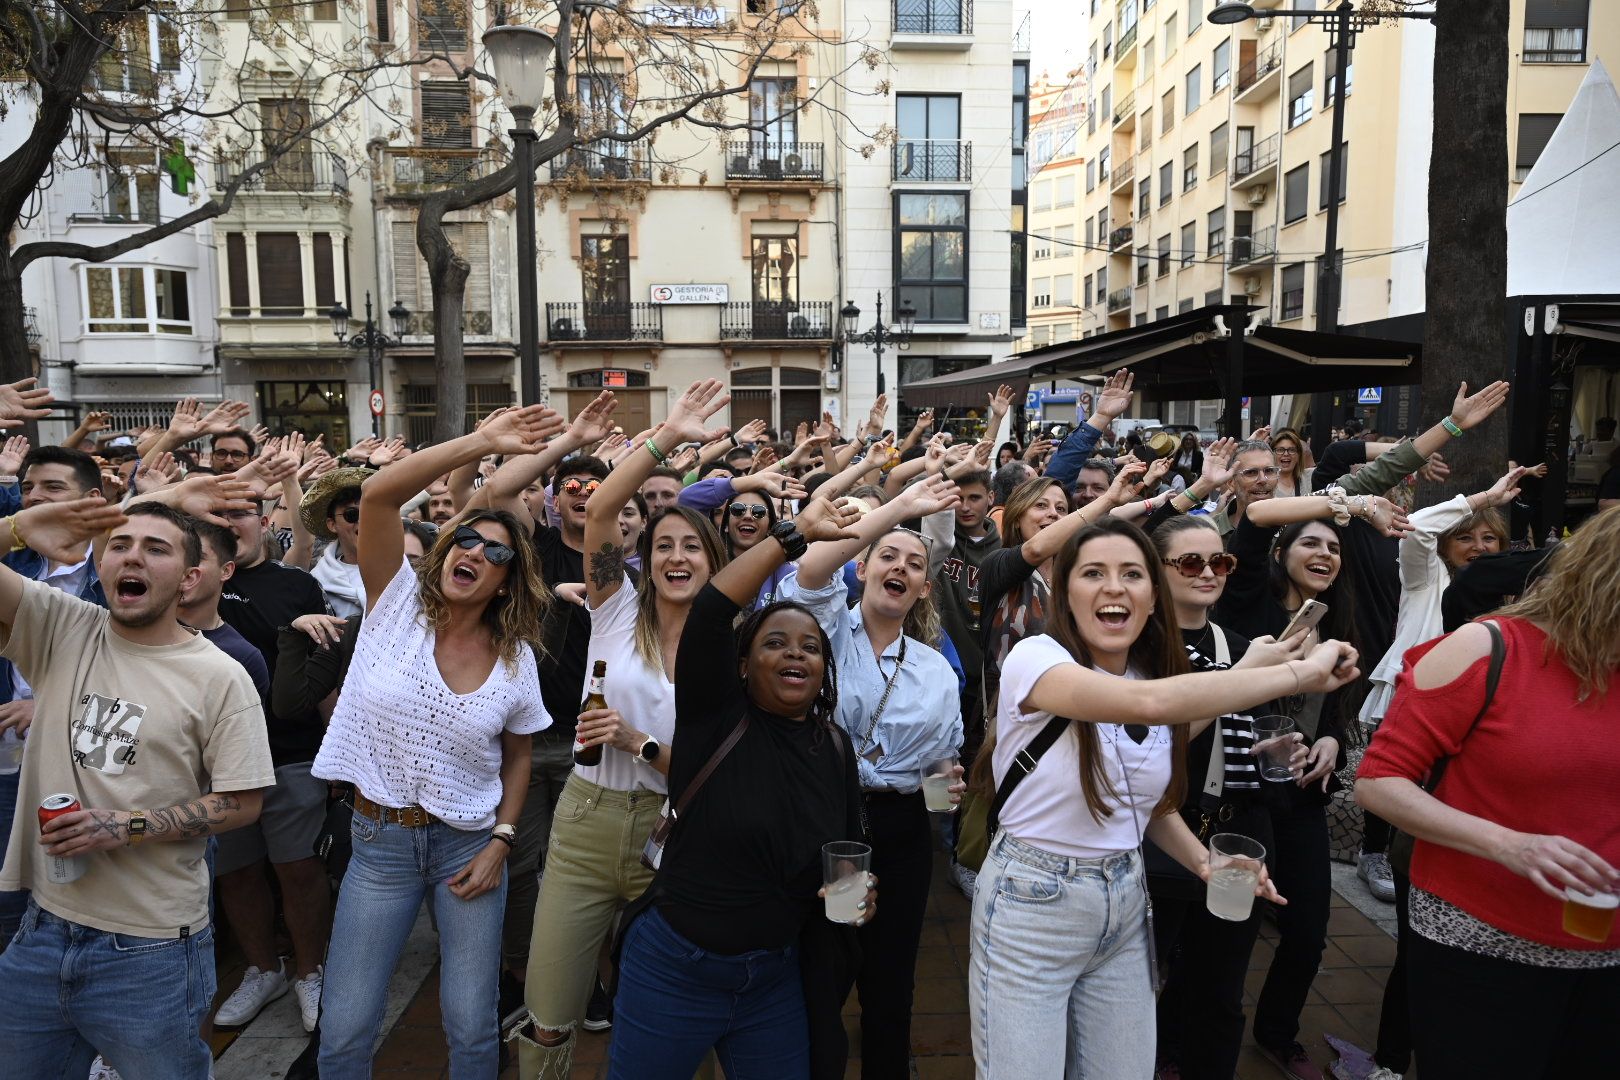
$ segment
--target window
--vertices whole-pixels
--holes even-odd
[[[1183,192],[1191,191],[1198,183],[1198,163],[1199,147],[1196,143],[1186,148],[1183,155]]]
[[[421,145],[426,148],[470,149],[473,145],[472,134],[472,110],[469,84],[463,81],[425,80],[420,84],[421,100]]]
[[[1168,133],[1175,124],[1175,88],[1172,87],[1161,96],[1161,134]]]
[[[256,238],[260,314],[269,317],[302,317],[305,313],[301,249],[298,234],[259,232]]]
[[[1303,1],[1293,5],[1294,9],[1300,11],[1314,11],[1318,9],[1317,0],[1301,0]],[[1293,17],[1290,32],[1297,30],[1308,23],[1308,16],[1299,15]]]
[[[274,436],[296,431],[302,432],[313,438],[318,434],[326,434],[326,445],[348,445],[348,407],[345,383],[340,380],[260,381],[255,387],[259,418]],[[422,429],[425,438],[431,439],[431,410]],[[465,430],[470,430],[486,413],[481,413],[471,418]]]
[[[1169,202],[1174,191],[1173,174],[1174,162],[1167,162],[1160,167],[1159,174],[1159,205],[1163,206]]]
[[[1095,189],[1096,181],[1097,161],[1095,159],[1086,161],[1085,182],[1085,190],[1088,195]]]
[[[1222,301],[1222,293],[1220,287],[1207,291],[1204,297],[1204,306],[1208,306],[1219,305]]]
[[[1031,260],[1039,261],[1051,258],[1051,248],[1049,238],[1038,236],[1032,236]]]
[[[1167,304],[1155,308],[1153,321],[1160,321],[1168,318],[1170,309]]]
[[[782,319],[781,337],[787,337],[786,305],[796,303],[799,298],[797,235],[764,235],[751,236],[751,298],[756,305],[774,305],[776,315]],[[628,302],[628,247],[614,252],[615,272],[623,277],[624,297]],[[756,326],[756,336],[765,337]],[[614,240],[628,239],[621,236]]]
[[[1074,187],[1074,178],[1072,174],[1058,175],[1054,180],[1054,208],[1061,208],[1073,206],[1075,194]]]
[[[1060,255],[1066,256],[1073,253],[1074,226],[1070,225],[1062,225],[1055,228],[1052,233],[1054,244]]]
[[[420,50],[438,53],[459,53],[468,50],[468,5],[465,0],[418,0],[418,46]]]
[[[188,274],[184,271],[147,267],[102,266],[83,267],[84,308],[86,312],[86,329],[88,333],[192,334],[189,300]]]
[[[1312,114],[1314,93],[1313,84],[1314,65],[1309,63],[1299,69],[1290,76],[1288,89],[1289,107],[1287,127],[1292,129],[1309,120]]]
[[[750,141],[757,146],[761,144],[778,147],[797,146],[797,80],[793,78],[756,78],[750,82],[749,92],[750,112]],[[1013,132],[1022,133],[1022,125],[1015,119]]]
[[[1051,208],[1051,181],[1037,181],[1030,189],[1030,206],[1035,210],[1046,210]]]
[[[1229,126],[1226,122],[1211,130],[1210,141],[1210,156],[1209,175],[1214,176],[1225,172],[1228,165],[1229,150],[1228,146]]]
[[[408,443],[417,444],[432,441],[433,429],[439,413],[436,384],[431,383],[409,383],[404,386],[405,434]],[[464,414],[464,430],[474,430],[478,422],[495,409],[513,404],[513,390],[507,383],[469,383],[466,388],[466,406]],[[633,387],[640,372],[629,372],[629,382]],[[329,439],[327,445],[344,445]],[[300,428],[308,423],[300,418]],[[625,412],[625,404],[620,405],[620,412]],[[318,431],[321,425],[309,425]]]
[[[1109,213],[1106,207],[1097,214],[1097,233],[1099,242],[1106,242],[1109,235]]]
[[[1085,307],[1089,307],[1093,306],[1094,300],[1094,280],[1092,275],[1088,274],[1083,277],[1083,302]]]
[[[1167,58],[1175,53],[1178,41],[1177,28],[1177,15],[1173,12],[1166,16],[1164,23],[1164,35],[1165,47],[1164,56]]]
[[[1201,27],[1203,20],[1203,7],[1207,6],[1204,0],[1189,0],[1188,9],[1188,29],[1187,34],[1189,38]]]
[[[1088,216],[1084,222],[1084,245],[1088,250],[1094,247],[1096,243],[1095,228],[1095,223],[1094,219]]]
[[[1326,209],[1329,202],[1330,152],[1320,155],[1319,164],[1319,209]],[[1341,155],[1339,173],[1339,202],[1343,203],[1347,199],[1348,187],[1348,142],[1341,145]]]
[[[1098,303],[1103,302],[1106,298],[1108,283],[1108,276],[1106,267],[1099,269],[1096,274],[1097,297]]]
[[[1151,71],[1154,63],[1154,39],[1149,38],[1141,45],[1142,69],[1144,74]]]
[[[1156,276],[1163,277],[1169,275],[1171,264],[1171,234],[1165,234],[1158,238],[1157,245],[1157,257]]]
[[[1201,84],[1202,78],[1201,65],[1194,65],[1187,73],[1185,81],[1185,114],[1190,115],[1198,109],[1201,103]]]
[[[1051,279],[1046,277],[1033,279],[1031,284],[1032,300],[1032,308],[1043,308],[1051,306]]]
[[[910,302],[917,312],[917,321],[925,323],[961,323],[967,321],[968,224],[968,195],[964,193],[911,194],[896,194],[895,264],[898,268],[898,303]]]
[[[311,109],[307,99],[283,98],[259,100],[260,137],[266,151],[281,153],[272,168],[262,176],[266,190],[283,191],[310,191],[314,182],[313,154],[307,134],[311,126]]]
[[[463,326],[466,333],[487,334],[491,332],[491,267],[487,223],[481,222],[445,222],[444,227],[447,240],[469,263],[469,274],[465,289]],[[417,314],[412,323],[425,327],[432,327],[433,296],[428,268],[415,243],[415,220],[393,221],[392,250],[395,288],[394,296]]]
[[[1150,214],[1151,203],[1151,175],[1143,178],[1139,184],[1138,216],[1144,219]]]
[[[1190,266],[1194,261],[1196,252],[1196,222],[1188,222],[1182,226],[1180,236],[1180,266]]]
[[[1307,213],[1308,201],[1309,167],[1307,162],[1287,172],[1284,178],[1284,223],[1288,224],[1302,219]]]
[[[1053,276],[1053,301],[1056,307],[1072,307],[1074,303],[1074,281],[1072,273]]]
[[[1105,182],[1109,179],[1110,171],[1111,151],[1109,147],[1103,147],[1099,152],[1097,158],[1099,180]]]
[[[579,116],[579,126],[584,133],[592,135],[607,133],[623,134],[627,132],[629,105],[623,85],[618,76],[610,72],[589,72],[578,75],[576,82],[576,106]],[[582,149],[587,161],[594,165],[601,165],[606,173],[606,161],[614,161],[614,172],[608,175],[627,175],[627,168],[621,172],[619,164],[629,165],[625,160],[629,148],[622,142],[598,138]]]
[[[1525,7],[1525,29],[1523,60],[1527,63],[1584,63],[1586,59],[1586,44],[1589,5],[1587,0],[1527,0]]]
[[[132,222],[157,223],[159,219],[159,176],[153,150],[108,148],[107,163],[102,172],[106,191],[105,203],[95,209],[107,218]]]
[[[251,315],[251,302],[249,289],[245,235],[241,233],[227,233],[226,238],[226,270],[229,279],[228,298],[230,315],[236,317],[247,317]]]
[[[376,36],[375,40],[382,42],[391,42],[391,17],[393,0],[373,0],[374,22]]]
[[[1335,51],[1331,49],[1326,52],[1324,62],[1324,108],[1331,107],[1336,100],[1338,83],[1336,66],[1337,60]],[[1352,62],[1347,66],[1344,82],[1344,91],[1346,95],[1353,93],[1353,53]]]
[[[1194,309],[1195,302],[1193,298],[1187,298],[1179,301],[1177,307],[1177,314],[1184,314],[1190,312]]]
[[[1226,228],[1226,212],[1224,207],[1209,212],[1207,219],[1207,233],[1206,252],[1208,256],[1212,258],[1223,255],[1225,250]]]
[[[337,21],[337,0],[316,0],[311,5],[311,18],[315,21]]]
[[[1523,182],[1528,176],[1561,119],[1563,114],[1544,114],[1520,113],[1518,119],[1518,128],[1515,161],[1515,182]]]
[[[1150,259],[1149,250],[1145,245],[1136,249],[1136,275],[1135,282],[1137,286],[1144,286],[1148,283]]]
[[[1303,263],[1295,263],[1284,266],[1282,273],[1282,293],[1280,318],[1285,321],[1302,317],[1304,312],[1305,276],[1305,267]]]
[[[1032,327],[1030,332],[1031,346],[1037,348],[1042,347],[1048,344],[1050,331],[1049,326],[1043,324]]]
[[[315,294],[315,305],[320,312],[328,311],[335,304],[335,273],[333,235],[326,232],[314,233],[312,246]]]
[[[1144,109],[1139,119],[1139,149],[1145,149],[1152,144],[1153,131],[1152,108]]]

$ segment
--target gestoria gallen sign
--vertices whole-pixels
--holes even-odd
[[[653,304],[723,304],[729,302],[729,286],[725,284],[676,284],[674,285],[651,285],[650,290],[650,299]]]

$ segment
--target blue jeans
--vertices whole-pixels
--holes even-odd
[[[1024,1080],[1034,1077],[1071,1080],[1149,1080],[1155,1067],[1154,997],[1151,985],[1141,857],[1135,850],[1093,860],[1058,856],[1017,840],[1003,831],[996,838],[979,874],[972,912],[969,988],[971,1025],[977,1076],[984,1080]]]
[[[369,1079],[374,1048],[384,1015],[388,984],[425,897],[431,904],[441,945],[440,1001],[443,1025],[449,1045],[450,1076],[456,1080],[491,1080],[498,1070],[498,987],[506,877],[498,888],[469,901],[455,896],[446,883],[491,841],[489,830],[462,831],[439,822],[416,828],[381,823],[356,813],[351,822],[353,854],[339,894],[325,968],[320,1027],[319,1071],[323,1080]]]
[[[127,1080],[207,1080],[213,1056],[199,1034],[199,1025],[209,1010],[216,987],[212,926],[185,937],[158,939],[111,933],[68,922],[29,903],[16,939],[0,958],[0,1045],[3,1049],[5,1075],[41,1080],[83,1080],[97,1052]]]
[[[0,891],[0,954],[4,951],[12,937],[16,934],[28,904],[29,893],[25,890],[12,891]],[[20,772],[0,777],[0,859],[2,859],[13,826],[20,780]]]
[[[807,1080],[809,1073],[809,1035],[796,945],[778,950],[761,950],[730,956],[704,951],[676,932],[654,906],[635,920],[624,941],[614,1013],[609,1070],[609,1080],[690,1080],[712,1047],[728,1080]]]

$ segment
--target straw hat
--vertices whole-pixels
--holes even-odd
[[[1161,430],[1154,433],[1143,440],[1144,445],[1152,449],[1157,457],[1169,457],[1174,455],[1178,448],[1179,444],[1176,436]]]
[[[304,495],[299,507],[300,516],[305,528],[315,536],[327,540],[337,539],[327,525],[329,507],[336,497],[352,490],[357,492],[364,480],[378,470],[362,467],[340,467],[329,471],[318,478]]]

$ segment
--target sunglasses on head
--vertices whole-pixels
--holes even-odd
[[[515,551],[505,544],[485,537],[470,526],[463,525],[457,528],[453,536],[453,542],[456,546],[469,551],[483,544],[485,558],[491,565],[500,566],[514,559]]]
[[[338,516],[347,523],[351,524],[355,524],[359,521],[360,512],[358,506],[348,506],[339,511]]]
[[[1195,553],[1190,553],[1174,559],[1163,559],[1164,564],[1175,567],[1183,577],[1198,578],[1207,566],[1217,577],[1224,577],[1233,572],[1238,564],[1237,556],[1227,553],[1216,554],[1207,559],[1203,556]]]
[[[740,519],[746,517],[751,517],[755,519],[762,519],[768,516],[768,508],[761,504],[741,504],[733,503],[728,508],[728,512],[731,517]]]
[[[563,482],[561,490],[563,494],[569,497],[574,497],[583,493],[588,497],[600,488],[600,481],[593,478],[587,481],[582,481],[577,478],[570,478]]]

